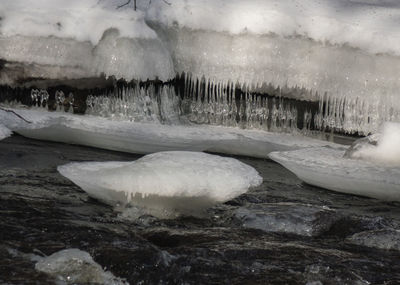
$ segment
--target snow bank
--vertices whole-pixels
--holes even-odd
[[[369,160],[369,161],[385,165],[400,166],[400,123],[387,122],[383,127],[382,133],[374,136],[375,140],[374,142],[371,138],[368,142],[370,143],[361,143],[366,140],[364,140],[360,143],[356,142],[357,143],[351,147],[357,149],[350,154],[350,158],[362,159]]]
[[[38,76],[46,78],[79,78],[100,76],[102,74],[128,80],[134,79],[145,80],[158,78],[162,80],[167,80],[175,76],[170,55],[152,29],[148,27],[144,21],[144,14],[129,7],[116,8],[125,1],[120,0],[106,1],[91,0],[85,1],[39,0],[32,3],[25,0],[3,2],[0,9],[0,58],[5,60],[40,65],[37,69],[43,71]],[[53,75],[52,66],[60,67],[63,71]],[[30,73],[21,76],[31,77]]]
[[[313,146],[336,145],[327,142],[296,135],[235,128],[212,126],[175,125],[164,125],[153,123],[137,123],[126,121],[115,121],[110,119],[87,115],[81,116],[67,113],[40,111],[25,109],[10,109],[16,113],[0,110],[0,121],[11,130],[27,137],[38,139],[91,146],[112,150],[145,154],[162,151],[182,150],[199,151],[206,151],[249,156],[265,158],[270,151],[289,150]]]
[[[286,168],[295,174],[306,183],[331,190],[381,199],[393,201],[400,201],[400,168],[378,164],[370,161],[345,158],[343,157],[345,150],[336,149],[324,147],[318,148],[309,148],[300,150],[284,152],[275,152],[268,154],[271,159],[281,164]]]
[[[11,130],[10,130],[6,127],[0,123],[0,140],[7,138],[7,137],[11,136],[12,132]]]
[[[159,197],[174,197],[205,198],[211,201],[222,202],[233,198],[245,192],[251,187],[261,185],[262,179],[255,169],[235,159],[202,153],[194,152],[161,152],[148,155],[136,161],[130,162],[104,162],[72,163],[58,167],[58,171],[83,189],[91,196],[114,205],[118,203],[124,204],[154,196]]]
[[[125,1],[118,0],[114,0],[104,3],[104,1],[92,0],[81,1],[77,0],[66,1],[60,0],[38,0],[33,2],[24,0],[17,0],[13,1],[4,1],[1,6],[0,15],[2,19],[0,27],[0,35],[7,37],[15,36],[46,37],[52,36],[59,38],[67,38],[82,42],[89,41],[94,46],[98,44],[106,30],[113,28],[117,29],[121,37],[132,38],[147,38],[154,39],[157,37],[153,30],[148,27],[144,22],[144,14],[140,12],[136,12],[130,7],[116,8]]]
[[[400,56],[400,32],[397,27],[400,23],[400,3],[396,0],[381,1],[377,0],[362,0],[358,1],[338,0],[250,0],[246,1],[236,0],[225,1],[203,0],[190,1],[182,0],[177,0],[168,4],[161,0],[156,0],[151,2],[146,16],[148,20],[162,23],[164,25],[185,27],[197,30],[206,30],[236,34],[252,33],[259,35],[274,34],[285,37],[292,37],[301,36],[312,39],[318,42],[339,45],[347,45],[365,50],[372,53],[392,53]]]
[[[35,266],[35,270],[54,276],[58,281],[74,284],[94,284],[117,285],[127,285],[128,283],[116,277],[110,271],[104,271],[100,265],[95,262],[89,253],[76,249],[67,249],[55,253],[38,261]]]

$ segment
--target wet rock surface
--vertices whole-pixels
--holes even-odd
[[[128,161],[137,159],[141,156],[69,145],[30,140],[19,136],[13,136],[0,142],[0,284],[54,284],[56,277],[35,270],[35,256],[45,257],[65,249],[75,248],[87,252],[106,271],[133,284],[400,284],[400,252],[398,246],[398,234],[400,219],[400,204],[331,192],[306,185],[279,165],[270,161],[240,157],[241,161],[255,167],[263,177],[264,181],[262,185],[226,203],[215,206],[201,217],[184,216],[167,219],[161,219],[146,215],[125,216],[111,207],[89,197],[79,188],[58,174],[56,166],[74,161]]]

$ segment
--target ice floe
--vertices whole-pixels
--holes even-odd
[[[239,220],[244,227],[258,229],[268,232],[281,232],[307,236],[315,236],[327,231],[338,218],[338,216],[335,211],[330,209],[327,207],[319,207],[310,205],[291,203],[277,203],[275,204],[255,204],[249,207],[249,206],[239,208],[234,212],[235,218]]]
[[[151,154],[132,162],[100,162],[72,163],[58,167],[58,171],[83,189],[91,196],[113,205],[130,203],[146,204],[147,200],[157,200],[165,198],[196,198],[209,201],[208,205],[214,202],[222,202],[233,198],[245,192],[251,187],[261,185],[262,179],[255,169],[235,159],[197,152],[162,152]]]
[[[7,137],[11,136],[12,132],[11,130],[10,130],[6,127],[0,123],[0,140],[7,138]]]
[[[84,145],[112,150],[145,154],[155,152],[177,150],[206,151],[266,158],[268,153],[272,151],[297,149],[305,147],[330,145],[335,147],[335,144],[294,134],[280,133],[215,126],[187,125],[165,125],[154,123],[138,123],[127,121],[120,121],[88,115],[83,116],[67,113],[53,112],[25,109],[14,109],[10,108],[8,112],[0,109],[0,120],[6,127],[15,132],[31,138],[61,142]]]
[[[281,164],[289,170],[296,174],[300,179],[309,184],[336,191],[387,200],[396,201],[400,201],[400,168],[398,167],[379,163],[373,161],[358,159],[354,159],[343,157],[347,149],[336,149],[328,147],[321,147],[317,148],[310,148],[292,151],[282,152],[275,152],[268,154],[271,159]]]
[[[101,266],[93,260],[89,253],[76,249],[67,249],[55,253],[47,257],[41,258],[35,265],[35,269],[55,277],[57,281],[64,282],[68,284],[93,284],[116,285],[126,285],[130,284],[114,276],[111,272],[103,270]]]

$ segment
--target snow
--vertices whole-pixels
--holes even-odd
[[[373,162],[385,165],[397,166],[398,168],[400,165],[400,123],[387,122],[383,127],[381,134],[377,134],[372,138],[376,138],[377,141],[373,144],[369,143],[365,144],[361,144],[360,146],[356,145],[357,149],[351,153],[351,158],[367,160]]]
[[[11,136],[12,132],[11,130],[10,130],[6,127],[0,123],[0,140],[7,138],[7,137]]]
[[[1,17],[0,34],[6,37],[16,36],[45,37],[50,37],[67,38],[82,42],[88,41],[94,46],[98,44],[106,30],[113,28],[118,30],[121,37],[130,38],[145,38],[153,39],[157,37],[154,31],[147,26],[144,21],[144,14],[129,7],[117,9],[117,6],[124,2],[120,0],[114,0],[104,3],[104,1],[92,0],[81,1],[77,0],[64,1],[62,0],[39,0],[32,2],[24,0],[15,0],[11,1],[3,1],[0,12]]]
[[[251,187],[260,185],[262,180],[257,171],[253,168],[235,159],[197,152],[162,152],[151,154],[132,162],[98,162],[72,163],[58,167],[58,171],[83,189],[91,196],[113,205],[130,203],[129,202],[148,198],[169,197],[203,198],[218,202],[223,202],[231,199],[245,192]]]
[[[42,72],[38,76],[49,78],[78,78],[95,77],[103,74],[129,80],[145,80],[158,78],[165,81],[176,76],[174,71],[169,53],[158,38],[156,34],[144,21],[144,14],[129,7],[117,8],[124,1],[105,1],[91,0],[85,1],[39,0],[32,3],[24,0],[4,1],[0,8],[0,58],[8,61],[21,62],[27,64],[37,64],[36,68]],[[54,66],[61,68],[64,72],[53,73]]]
[[[41,111],[25,109],[10,109],[27,121],[24,121],[13,113],[0,110],[0,121],[11,130],[27,137],[45,140],[84,145],[112,150],[145,154],[162,151],[182,150],[197,151],[206,151],[265,158],[269,152],[280,150],[291,150],[305,147],[330,145],[335,148],[335,144],[294,134],[278,133],[216,126],[182,125],[165,125],[154,123],[145,123],[113,120],[105,118],[88,115],[83,116],[66,113]]]
[[[88,252],[73,248],[59,251],[47,257],[40,259],[35,265],[35,270],[54,276],[59,281],[65,282],[69,284],[89,284],[122,285],[127,285],[128,283],[116,277],[110,271],[104,271],[100,265],[95,262]]]
[[[300,179],[309,184],[335,191],[353,194],[392,201],[400,201],[400,168],[395,166],[384,165],[365,160],[353,159],[343,157],[346,150],[342,149],[326,147],[320,147],[318,148],[308,148],[299,150],[283,152],[275,152],[268,154],[271,159],[281,164],[286,168],[298,176]]]
[[[397,28],[400,23],[400,4],[398,0],[377,1],[362,0],[358,1],[338,0],[249,0],[245,1],[237,0],[224,1],[204,0],[189,1],[185,0],[177,0],[169,4],[162,0],[156,0],[151,2],[147,11],[146,18],[151,21],[162,23],[163,25],[185,27],[195,30],[205,30],[235,34],[244,34],[249,33],[259,35],[265,35],[274,34],[285,37],[293,37],[300,36],[312,39],[318,42],[336,45],[348,45],[355,48],[359,48],[372,53],[392,53],[400,56],[400,32]]]

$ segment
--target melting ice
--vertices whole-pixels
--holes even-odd
[[[148,155],[136,161],[130,162],[100,162],[72,163],[58,167],[58,171],[83,189],[91,196],[113,205],[120,204],[125,204],[130,202],[144,205],[152,202],[166,204],[173,201],[169,198],[189,198],[194,201],[189,204],[192,210],[196,207],[195,202],[201,200],[200,207],[209,206],[216,202],[224,202],[245,192],[251,187],[261,185],[262,179],[255,169],[235,159],[197,152],[161,152]],[[176,202],[174,206],[179,206]]]

